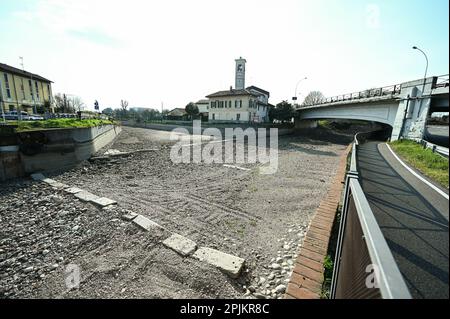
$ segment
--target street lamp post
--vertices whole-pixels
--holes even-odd
[[[421,94],[423,97],[425,85],[426,81],[428,65],[428,58],[424,51],[417,47],[418,46],[413,46],[412,49],[420,51],[424,56],[426,60],[426,65],[424,77],[424,81],[422,90]]]
[[[305,77],[301,79],[297,82],[293,98],[292,99],[294,102],[295,104],[297,100],[297,92],[299,83],[302,82],[302,81],[307,79],[307,77]]]

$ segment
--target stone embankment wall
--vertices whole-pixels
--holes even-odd
[[[0,133],[0,181],[19,177],[36,172],[56,170],[67,168],[89,158],[93,154],[108,144],[112,142],[121,131],[121,126],[113,125],[103,125],[90,128],[56,129],[39,130],[19,133],[12,133],[5,130]]]

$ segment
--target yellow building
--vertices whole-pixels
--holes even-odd
[[[41,114],[47,111],[52,112],[54,111],[51,85],[53,82],[39,75],[35,74],[1,63],[0,64],[0,106],[4,112],[21,110],[20,111],[27,111],[30,114],[37,113]]]

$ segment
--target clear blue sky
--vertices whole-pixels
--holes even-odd
[[[419,52],[410,49],[415,44],[427,52],[430,62],[428,75],[449,74],[449,5],[448,0],[393,0],[377,1],[352,0],[276,1],[255,0],[241,1],[233,0],[221,1],[199,0],[182,1],[168,0],[161,1],[43,0],[0,0],[0,27],[2,35],[0,45],[0,62],[19,67],[19,56],[24,56],[25,68],[55,81],[53,91],[79,95],[91,109],[96,98],[102,107],[118,107],[121,99],[128,99],[131,106],[160,108],[163,100],[165,108],[184,107],[188,102],[197,100],[212,92],[225,89],[234,84],[234,59],[240,56],[247,58],[247,85],[256,85],[271,92],[271,104],[291,98],[298,80],[305,76],[309,78],[298,87],[302,98],[309,90],[320,90],[327,96],[351,92],[421,78],[425,68],[425,59]]]

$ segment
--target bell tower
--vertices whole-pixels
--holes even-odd
[[[245,66],[246,60],[241,57],[240,58],[235,60],[236,64],[235,75],[235,89],[244,89],[245,87]]]

